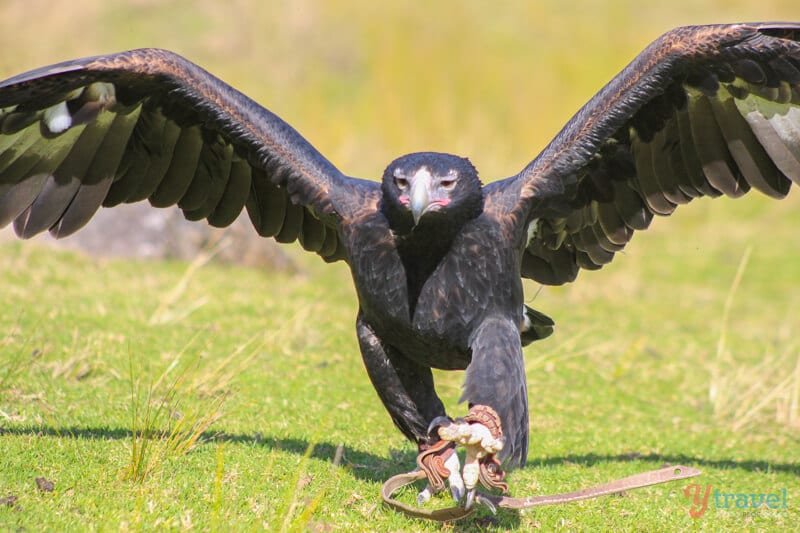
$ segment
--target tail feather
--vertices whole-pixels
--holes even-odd
[[[527,306],[523,307],[523,321],[520,327],[520,337],[522,346],[526,346],[535,341],[543,339],[549,336],[553,333],[555,324],[551,318],[538,311]]]

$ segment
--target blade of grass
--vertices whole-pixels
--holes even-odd
[[[283,516],[280,529],[281,533],[289,530],[291,523],[291,519],[297,504],[298,495],[301,489],[301,479],[306,470],[306,464],[314,450],[316,443],[312,441],[308,445],[295,470],[295,474],[291,483],[287,484],[281,504],[279,508],[278,517]]]
[[[745,251],[739,264],[733,281],[728,291],[724,305],[720,329],[720,334],[718,338],[716,352],[715,360],[711,370],[711,376],[709,390],[709,399],[714,407],[715,414],[720,408],[719,396],[720,380],[723,358],[726,353],[727,330],[728,326],[729,318],[735,294],[739,286],[748,262],[752,250],[752,246],[748,246]]]
[[[177,322],[185,318],[205,304],[208,299],[200,298],[189,303],[184,308],[177,310],[175,306],[185,294],[190,282],[196,273],[226,247],[230,245],[230,240],[223,238],[213,244],[210,248],[201,250],[195,258],[188,265],[182,276],[171,290],[167,291],[160,299],[158,306],[149,319],[151,325]]]

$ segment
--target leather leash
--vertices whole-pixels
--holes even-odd
[[[630,476],[592,487],[564,493],[523,498],[515,498],[484,493],[479,491],[479,497],[498,507],[513,509],[520,509],[573,502],[626,491],[652,485],[685,479],[700,475],[700,470],[685,466],[679,465],[666,467]],[[394,493],[402,487],[427,477],[423,470],[416,470],[411,472],[396,475],[387,480],[382,487],[381,495],[385,503],[396,510],[412,517],[444,522],[465,518],[474,512],[475,508],[469,510],[456,506],[438,509],[425,509],[405,504],[393,498]]]

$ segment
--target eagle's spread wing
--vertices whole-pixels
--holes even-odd
[[[573,281],[580,268],[596,269],[611,261],[632,237],[634,231],[647,228],[654,215],[669,215],[679,205],[701,196],[741,196],[752,188],[777,199],[787,195],[792,181],[800,185],[800,23],[722,25],[678,28],[664,35],[648,47],[574,116],[545,150],[518,175],[488,186],[486,208],[506,217],[521,239],[528,239],[522,263],[522,275],[549,285]]]
[[[273,236],[280,242],[299,240],[303,247],[330,261],[343,258],[343,248],[336,230],[337,218],[352,216],[365,206],[374,205],[379,191],[377,184],[346,177],[284,121],[196,65],[171,52],[155,49],[144,49],[62,63],[28,72],[0,83],[0,228],[13,221],[16,232],[26,238],[46,230],[59,238],[79,230],[100,207],[148,199],[155,207],[178,205],[189,220],[207,219],[210,224],[221,227],[230,224],[246,206],[252,223],[261,236]]]

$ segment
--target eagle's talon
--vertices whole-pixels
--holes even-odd
[[[463,506],[464,510],[470,510],[475,500],[476,490],[477,489],[473,488],[467,491],[465,500]]]
[[[476,493],[475,500],[476,503],[483,505],[494,515],[496,515],[497,511],[496,507],[495,507],[494,503],[480,493]]]
[[[474,488],[467,492],[463,506],[464,510],[469,510],[476,505],[483,505],[494,515],[496,515],[497,511],[496,507],[492,501],[487,498]]]
[[[441,427],[447,427],[451,425],[453,421],[450,417],[444,416],[438,416],[431,421],[427,429],[427,433],[429,437],[433,437],[438,435],[438,429]]]
[[[423,490],[418,493],[417,498],[417,504],[420,508],[422,506],[430,500],[432,496],[432,491],[430,483],[428,483]]]

